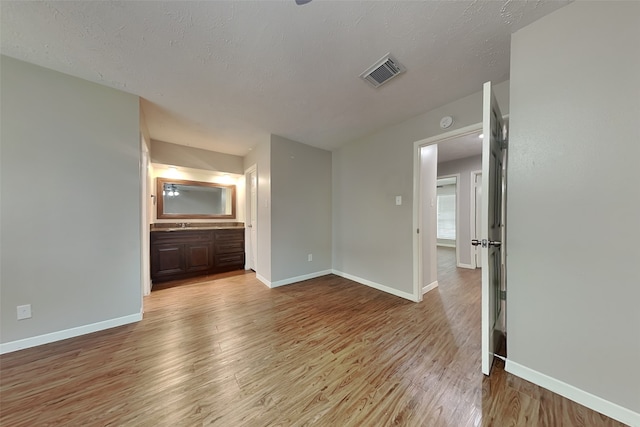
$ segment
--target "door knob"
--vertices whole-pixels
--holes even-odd
[[[474,246],[481,246],[482,248],[486,248],[490,246],[498,247],[502,246],[500,241],[492,241],[485,239],[480,240],[474,239],[470,243]]]

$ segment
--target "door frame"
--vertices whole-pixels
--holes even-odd
[[[482,121],[475,124],[441,134],[414,142],[414,151],[413,158],[414,162],[413,173],[413,178],[414,182],[413,189],[413,262],[413,299],[418,302],[422,300],[422,285],[421,285],[424,269],[422,261],[422,240],[420,235],[420,231],[423,227],[421,221],[424,201],[422,200],[421,181],[421,165],[420,156],[422,148],[428,146],[440,143],[463,136],[477,133],[482,130]],[[435,251],[433,256],[435,259]]]
[[[141,313],[144,313],[144,297],[150,294],[151,289],[150,266],[149,217],[148,216],[149,208],[148,204],[149,192],[149,176],[150,154],[146,139],[143,133],[140,133],[140,164],[139,169],[140,177],[140,224],[141,228],[140,232],[141,242],[141,292],[142,296]]]
[[[255,199],[252,198],[251,183],[251,176],[253,173],[257,181],[258,178],[257,164],[254,164],[245,170],[245,237],[245,251],[246,255],[245,260],[245,270],[252,269],[257,272],[257,261],[258,257],[257,250],[257,242],[253,243],[252,231],[257,240],[258,230],[258,217],[256,214],[256,222],[255,224],[251,222],[251,210],[255,203],[256,210],[257,208],[258,193],[259,189],[256,181],[256,195]],[[250,265],[249,259],[253,259],[253,265]]]

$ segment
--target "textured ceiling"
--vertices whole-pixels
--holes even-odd
[[[3,54],[138,95],[143,98],[143,110],[152,138],[242,156],[272,133],[328,150],[480,90],[484,81],[502,82],[508,78],[510,33],[568,3],[568,1],[339,1],[317,0],[299,7],[293,0],[273,1],[123,1],[16,2],[1,0],[1,50]],[[376,90],[357,77],[361,73],[389,51],[409,70]]]
[[[438,163],[442,163],[482,154],[482,139],[478,138],[480,133],[475,133],[448,140],[438,143]]]

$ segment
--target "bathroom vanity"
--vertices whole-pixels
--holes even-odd
[[[217,273],[244,268],[245,259],[244,244],[244,227],[232,227],[216,226],[214,227],[180,228],[163,228],[153,229],[150,234],[150,240],[151,256],[150,260],[151,270],[151,278],[154,283],[170,280],[182,279],[202,275]]]

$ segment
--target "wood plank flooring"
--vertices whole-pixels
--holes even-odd
[[[145,301],[145,319],[138,323],[0,356],[0,426],[13,426],[391,426],[618,426],[623,425],[505,372],[500,361],[490,379],[480,374],[480,299],[479,270],[456,269],[451,251],[440,251],[440,287],[426,294],[423,302],[417,304],[332,275],[270,290],[256,280],[254,273],[229,274],[156,290]]]

